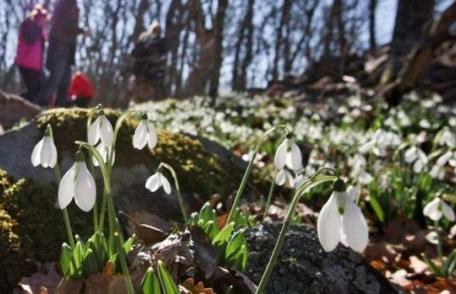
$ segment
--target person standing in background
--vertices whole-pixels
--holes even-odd
[[[64,107],[67,102],[67,95],[71,77],[71,68],[75,63],[76,43],[78,34],[85,34],[86,32],[79,27],[79,9],[76,0],[60,0],[55,7],[51,22],[51,30],[49,36],[49,45],[46,66],[49,71],[49,76],[46,80],[43,88],[39,96],[39,104],[43,106],[55,105]],[[54,103],[50,103],[51,99],[55,96]]]
[[[148,30],[144,32],[140,35],[131,55],[133,59],[134,87],[132,100],[136,103],[152,100],[156,100],[165,98],[164,78],[165,74],[166,58],[166,51],[164,39],[161,36],[161,29],[158,22],[154,21]]]
[[[47,10],[42,7],[42,5],[37,4],[31,12],[29,17],[27,17],[21,25],[17,50],[15,61],[15,64],[18,68],[23,81],[26,87],[26,92],[20,95],[33,103],[37,103],[38,96],[42,88],[43,76],[43,67],[44,51],[46,39],[45,32],[45,27],[48,15]]]
[[[95,94],[93,86],[90,80],[86,75],[79,71],[77,71],[73,76],[70,87],[69,91],[69,95],[70,99],[69,104],[84,108],[88,107]]]

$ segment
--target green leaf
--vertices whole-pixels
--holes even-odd
[[[84,246],[80,240],[78,240],[73,250],[73,258],[75,267],[78,272],[81,269],[82,263],[84,256]]]
[[[215,238],[219,231],[217,227],[215,222],[211,220],[212,221],[208,221],[203,227],[203,229],[208,236],[209,236],[211,240]]]
[[[384,212],[377,198],[376,191],[375,187],[374,189],[370,189],[369,200],[369,202],[374,212],[377,217],[382,223],[385,221],[385,217]]]
[[[179,294],[178,286],[176,284],[168,272],[163,265],[162,261],[160,259],[157,263],[158,275],[163,292],[167,294]]]
[[[150,266],[141,282],[141,293],[144,294],[160,294],[162,293],[160,287],[160,282],[157,276],[152,267],[151,268]]]
[[[237,231],[233,236],[229,243],[228,244],[225,253],[225,258],[228,260],[232,258],[236,253],[239,253],[243,245],[246,245],[246,242],[245,237],[243,231]]]
[[[123,245],[123,249],[125,252],[125,254],[127,254],[132,250],[135,237],[134,235],[132,236],[126,240],[124,244]]]
[[[201,220],[204,222],[202,223],[207,223],[209,221],[216,221],[216,216],[215,212],[211,207],[209,203],[210,202],[206,202],[201,209],[199,215],[199,220]]]
[[[212,245],[221,246],[227,243],[229,240],[234,229],[234,222],[230,222],[232,223],[227,224],[215,237],[212,242],[214,244]]]
[[[63,243],[62,246],[60,258],[60,266],[63,274],[65,278],[69,277],[73,274],[74,270],[73,261],[73,251],[71,247],[66,243]]]
[[[82,262],[82,272],[84,276],[87,276],[100,270],[98,266],[96,256],[94,252],[91,248],[87,248],[86,254]]]

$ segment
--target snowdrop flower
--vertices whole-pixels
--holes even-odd
[[[160,172],[156,172],[156,173],[149,177],[146,182],[145,186],[149,191],[153,192],[157,191],[160,187],[163,187],[164,191],[168,194],[172,193],[171,192],[171,186],[167,178]]]
[[[428,162],[428,159],[426,155],[421,149],[416,147],[417,146],[413,146],[411,147],[405,151],[404,156],[404,161],[410,164],[414,163],[413,164],[413,170],[415,173],[419,173],[423,171],[424,168]]]
[[[441,198],[437,197],[435,199],[430,202],[425,206],[423,210],[423,214],[429,218],[434,221],[438,221],[444,216],[450,221],[455,221],[455,215],[453,210],[451,206],[444,202]]]
[[[289,188],[294,186],[294,177],[289,171],[284,168],[285,169],[281,169],[277,174],[275,179],[275,183],[280,186],[282,186],[288,183]]]
[[[152,149],[156,146],[157,142],[157,133],[155,129],[152,124],[148,121],[146,117],[144,117],[139,124],[135,131],[133,138],[133,147],[140,150],[144,148],[147,144],[150,149]]]
[[[105,146],[101,141],[96,147],[96,149],[100,154],[102,158],[104,163],[107,163],[109,158],[108,157],[111,152],[112,148],[112,146]],[[99,164],[95,157],[93,157],[93,162],[94,166],[99,166]],[[115,157],[115,152],[113,152],[112,164],[113,163],[114,165]]]
[[[368,226],[360,208],[354,202],[359,190],[355,188],[346,189],[346,185],[342,180],[338,179],[334,184],[333,193],[323,207],[319,215],[317,223],[317,231],[319,240],[325,251],[331,251],[335,249],[339,242],[348,247],[358,252],[362,252],[368,244]]]
[[[301,151],[292,138],[287,137],[279,146],[276,151],[274,161],[275,165],[278,170],[282,170],[286,166],[292,170],[295,171],[302,169],[302,158]]]
[[[111,146],[113,142],[113,128],[111,124],[104,114],[100,114],[97,118],[88,128],[88,144],[95,146],[100,140],[106,146]]]
[[[32,152],[31,159],[32,164],[35,168],[40,165],[45,168],[52,168],[56,165],[57,159],[57,150],[53,140],[50,134],[49,128],[45,133],[44,137],[36,144]]]
[[[442,155],[438,158],[430,172],[430,175],[434,178],[440,179],[444,179],[445,175],[445,166],[452,158],[453,157],[454,158],[456,154],[450,151],[448,151]]]
[[[72,166],[65,174],[60,182],[58,190],[58,203],[60,208],[63,209],[67,207],[71,202],[74,197],[76,205],[82,210],[86,212],[90,211],[94,206],[96,199],[96,186],[93,177],[87,168],[82,151],[77,151],[75,162]]]
[[[392,146],[396,146],[400,144],[400,139],[398,135],[394,133],[386,131],[382,129],[378,129],[373,135],[371,139],[359,147],[359,152],[363,154],[372,151],[376,156],[383,157],[387,155],[387,148]]]
[[[350,165],[352,166],[351,177],[358,179],[358,182],[365,185],[369,184],[373,179],[372,175],[365,170],[366,168],[367,162],[364,156],[360,154],[356,154],[354,157],[349,160]]]
[[[450,148],[456,148],[456,135],[453,133],[451,131],[448,127],[445,127],[437,137],[437,141],[438,145],[445,145]]]

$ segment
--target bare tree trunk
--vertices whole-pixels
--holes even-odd
[[[390,106],[395,106],[401,103],[403,95],[415,87],[417,82],[426,70],[432,59],[433,53],[443,42],[456,39],[456,36],[450,32],[450,28],[456,21],[456,1],[446,9],[438,19],[433,22],[430,26],[421,42],[412,49],[408,59],[401,70],[396,80],[386,87],[382,94]]]
[[[238,38],[236,42],[235,48],[233,68],[232,73],[233,73],[232,82],[232,89],[236,91],[240,91],[245,90],[247,82],[247,68],[250,63],[252,58],[253,34],[253,12],[255,0],[249,0],[247,6],[247,10],[245,15],[240,25]],[[242,52],[243,46],[245,51],[243,59],[241,50]]]
[[[376,14],[378,2],[378,0],[369,0],[369,5],[368,9],[369,15],[369,23],[368,21],[369,29],[369,47],[371,51],[375,51],[377,46],[376,35]]]
[[[284,0],[281,11],[281,16],[279,24],[276,31],[276,35],[274,55],[272,74],[272,80],[276,80],[278,79],[279,71],[278,73],[279,64],[281,53],[281,46],[283,42],[283,32],[285,27],[286,27],[289,20],[289,15],[290,9],[292,2],[291,0]]]
[[[137,40],[141,32],[145,30],[144,23],[144,17],[146,13],[150,6],[150,4],[149,0],[140,0],[136,14],[135,19],[135,23],[133,33],[129,41],[133,42]]]
[[[383,85],[387,84],[395,80],[399,71],[403,65],[407,54],[411,52],[412,48],[422,39],[425,26],[431,23],[433,16],[435,0],[422,0],[418,1],[404,0],[399,0],[396,16],[388,63],[382,75],[380,83]]]
[[[187,82],[188,95],[195,95],[208,94],[214,97],[217,95],[220,75],[220,71],[223,60],[223,32],[226,10],[228,6],[228,0],[219,0],[216,14],[212,18],[213,28],[205,28],[205,17],[202,5],[200,0],[190,0],[188,3],[190,12],[195,26],[195,31],[199,49],[199,53],[193,67]]]

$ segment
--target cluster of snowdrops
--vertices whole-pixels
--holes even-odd
[[[93,109],[87,123],[87,142],[77,141],[79,149],[75,155],[75,162],[61,177],[58,162],[58,154],[53,139],[52,126],[48,126],[42,140],[38,142],[32,153],[32,165],[55,169],[56,179],[59,183],[58,196],[58,204],[62,212],[68,240],[62,246],[60,265],[65,279],[80,278],[84,276],[83,268],[90,268],[90,272],[102,269],[106,260],[115,265],[115,271],[124,274],[127,291],[133,294],[135,288],[129,275],[129,265],[126,257],[134,244],[134,236],[126,240],[117,219],[113,194],[111,190],[111,173],[115,160],[115,149],[118,132],[125,118],[129,116],[135,116],[141,119],[132,137],[132,146],[137,149],[147,148],[152,149],[158,144],[155,128],[157,124],[157,112],[147,113],[140,111],[128,111],[118,118],[114,128],[104,114],[101,107]],[[361,253],[368,244],[369,229],[361,209],[362,205],[360,195],[363,186],[369,186],[375,179],[364,155],[369,154],[381,158],[389,153],[392,146],[397,147],[406,163],[412,166],[413,171],[420,172],[426,168],[430,159],[416,144],[407,144],[403,146],[395,133],[379,128],[365,140],[352,160],[350,178],[341,176],[333,166],[312,162],[312,153],[307,164],[303,167],[303,157],[296,141],[301,131],[298,123],[293,131],[289,125],[277,123],[259,135],[249,156],[249,163],[233,202],[227,222],[228,226],[239,207],[245,188],[262,149],[273,139],[279,138],[274,152],[273,169],[274,176],[264,210],[267,212],[272,199],[275,185],[286,185],[292,188],[293,193],[282,229],[258,287],[255,293],[263,293],[282,247],[288,228],[292,221],[297,203],[312,190],[329,183],[332,193],[320,212],[317,223],[318,238],[324,250],[331,251],[340,243]],[[155,173],[145,180],[145,187],[153,193],[161,188],[168,194],[172,194],[172,186],[165,174],[171,174],[185,225],[191,222],[180,194],[178,180],[171,166],[165,163],[160,163]],[[435,193],[433,199],[426,204],[422,213],[434,221],[435,230],[431,240],[440,248],[442,236],[440,224],[443,217],[454,222],[454,213],[451,207],[445,200],[445,193]],[[178,281],[173,281],[161,262],[146,272],[139,288],[142,293],[152,293],[157,285],[164,293],[178,293]],[[73,201],[82,211],[93,213],[94,233],[86,242],[73,233],[66,208]],[[445,146],[445,148],[436,148],[435,164],[443,169],[454,164],[456,141],[454,134],[447,128],[441,130],[435,141],[436,146]],[[445,267],[446,272],[456,258],[450,256],[445,259],[440,255],[440,261],[436,263],[427,259],[434,269],[441,270]],[[98,198],[94,175],[95,168],[100,168],[103,180],[103,191]],[[370,199],[370,203],[380,218],[385,212]],[[430,173],[437,178],[442,177],[442,170],[437,170]],[[86,258],[92,254],[95,258]]]

